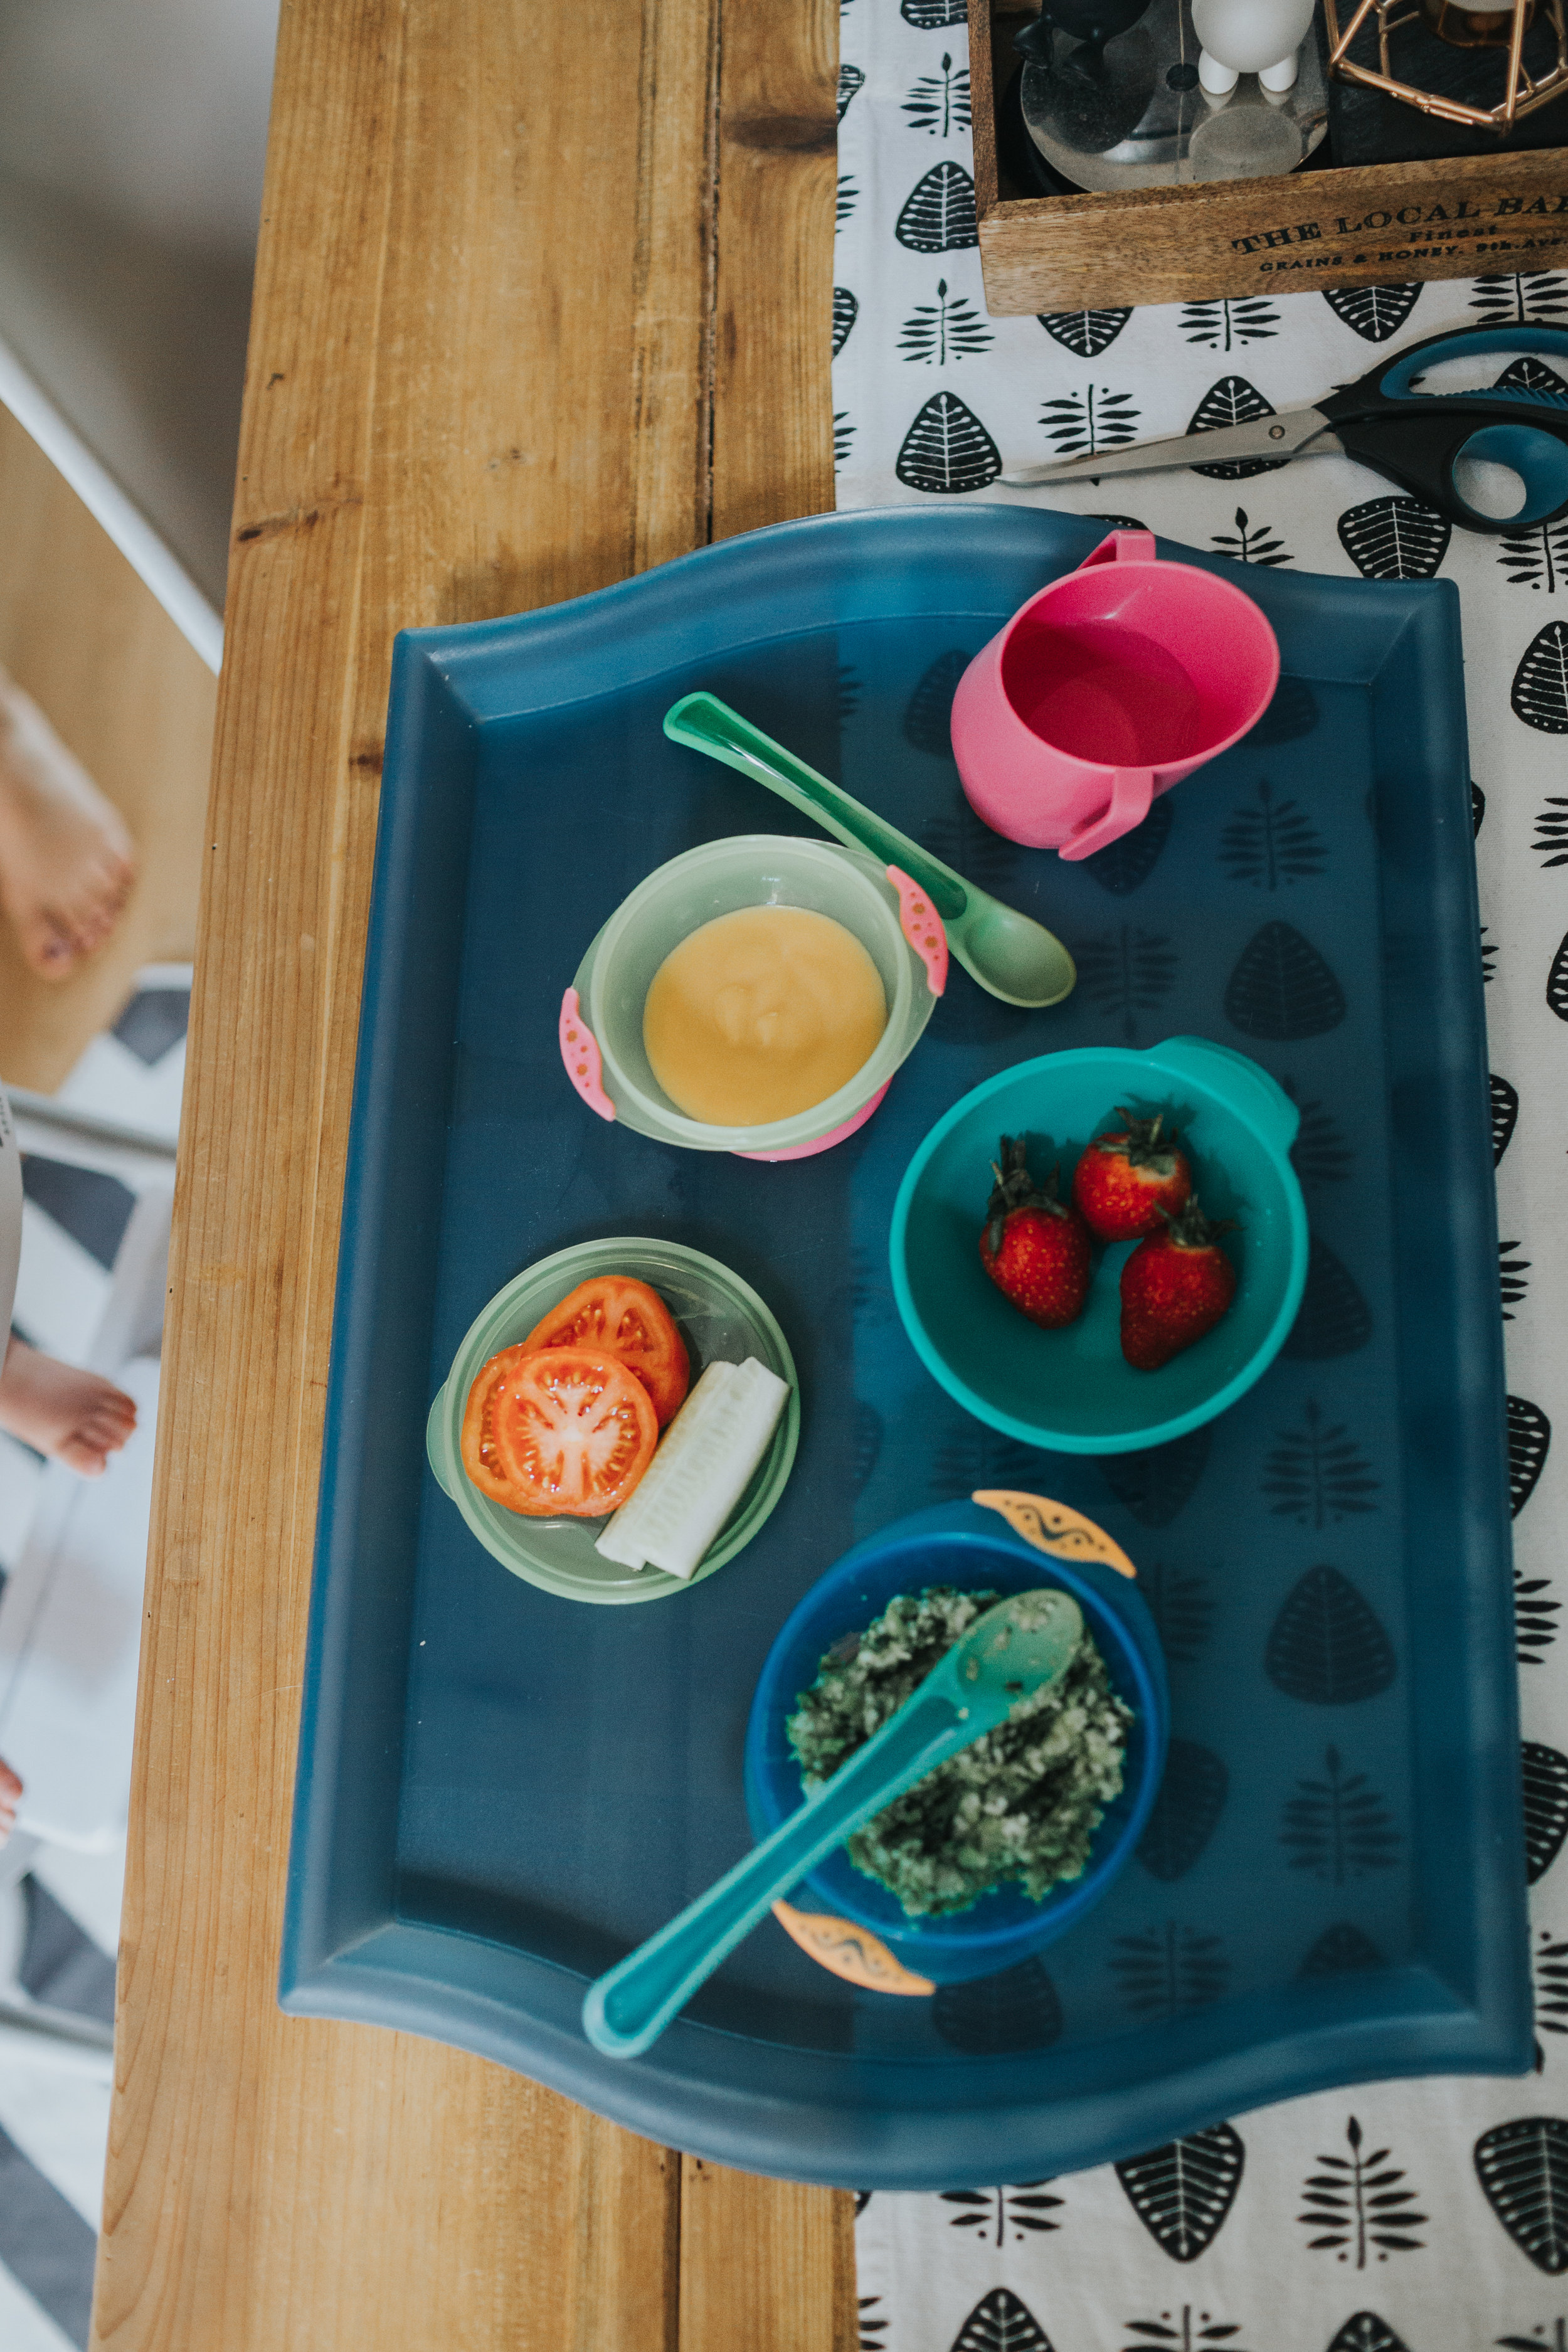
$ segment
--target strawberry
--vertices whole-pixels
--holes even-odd
[[[1162,1139],[1163,1114],[1142,1119],[1119,1107],[1116,1116],[1125,1123],[1123,1129],[1095,1138],[1079,1159],[1073,1181],[1073,1199],[1097,1238],[1109,1242],[1133,1239],[1160,1232],[1162,1214],[1178,1211],[1191,1195],[1192,1175],[1189,1161],[1178,1149],[1179,1134],[1174,1130]]]
[[[1137,1369],[1155,1370],[1203,1337],[1220,1321],[1232,1302],[1238,1283],[1235,1267],[1215,1244],[1219,1234],[1235,1228],[1236,1220],[1209,1221],[1194,1197],[1173,1214],[1164,1211],[1165,1229],[1143,1240],[1124,1262],[1121,1281],[1121,1344],[1125,1360]]]
[[[1070,1324],[1082,1311],[1089,1287],[1091,1243],[1089,1230],[1076,1210],[1058,1200],[1056,1170],[1043,1189],[1036,1185],[1026,1171],[1025,1139],[1002,1137],[1000,1166],[992,1163],[995,1182],[988,1204],[979,1251],[986,1272],[1005,1295],[1028,1319],[1047,1329]]]

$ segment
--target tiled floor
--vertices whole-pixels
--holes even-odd
[[[81,1852],[44,1844],[29,1857],[26,1875],[0,1892],[0,2346],[4,2352],[58,2352],[86,2343],[109,2113],[110,2071],[107,2053],[88,2043],[52,2042],[5,2021],[35,2004],[101,2026],[110,2021],[124,1852]],[[25,1163],[26,1201],[22,1267],[13,1321],[34,1343],[76,1361],[91,1355],[137,1194],[125,1171],[85,1166],[35,1148]],[[151,971],[113,1033],[95,1040],[56,1098],[62,1107],[174,1142],[178,1120],[190,973],[176,967]],[[46,1486],[46,1465],[28,1450],[0,1433],[0,1568],[19,1562]]]

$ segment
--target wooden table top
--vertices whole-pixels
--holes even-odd
[[[724,2171],[645,2143],[493,2064],[399,2033],[281,2017],[275,1992],[345,1148],[392,639],[399,625],[472,621],[583,593],[706,541],[833,504],[828,366],[837,26],[832,0],[610,0],[590,19],[565,0],[284,0],[245,407],[179,1174],[120,1980],[117,2073],[92,2341],[126,2352],[848,2352],[856,2338],[847,2199]]]

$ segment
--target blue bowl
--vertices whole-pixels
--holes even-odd
[[[904,1327],[926,1367],[959,1405],[1001,1432],[1045,1450],[1100,1454],[1151,1447],[1172,1440],[1225,1411],[1260,1378],[1288,1336],[1300,1303],[1310,1252],[1305,1206],[1289,1155],[1300,1121],[1296,1107],[1261,1066],[1232,1049],[1187,1036],[1144,1050],[1084,1047],[1018,1064],[966,1094],[928,1134],[906,1170],[894,1207],[890,1238],[892,1286]],[[1080,1152],[1121,1108],[1167,1114],[1193,1163],[1195,1192],[1209,1216],[1236,1216],[1241,1228],[1224,1241],[1240,1278],[1233,1306],[1214,1330],[1154,1373],[1130,1367],[1120,1349],[1120,1272],[1135,1244],[1114,1244],[1099,1253],[1089,1301],[1077,1322],[1055,1332],[1037,1328],[1011,1306],[984,1271],[977,1244],[1001,1135],[1027,1135],[1030,1168],[1039,1175],[1059,1160],[1064,1198]]]
[[[1116,1691],[1132,1709],[1122,1793],[1103,1814],[1084,1874],[1036,1903],[1015,1889],[986,1895],[964,1913],[911,1921],[895,1897],[855,1867],[840,1847],[804,1882],[830,1914],[872,1932],[911,1971],[938,1983],[963,1981],[1005,1969],[1060,1937],[1102,1895],[1138,1844],[1160,1785],[1168,1738],[1169,1705],[1163,1661],[1153,1621],[1132,1584],[1116,1573],[1091,1564],[1068,1566],[1025,1544],[995,1513],[959,1502],[906,1517],[848,1552],[813,1586],[784,1624],[767,1657],[752,1702],[745,1748],[745,1796],[754,1836],[764,1837],[805,1800],[800,1768],[788,1744],[785,1725],[834,1641],[867,1627],[896,1596],[939,1585],[1010,1592],[1058,1587],[1076,1598]]]

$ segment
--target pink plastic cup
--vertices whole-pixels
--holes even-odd
[[[1279,644],[1266,617],[1242,589],[1207,572],[1156,558],[1152,533],[1121,530],[1111,534],[1073,572],[1039,591],[972,661],[960,681],[952,712],[952,742],[964,792],[982,820],[1006,837],[1077,861],[1109,845],[1143,821],[1153,798],[1234,744],[1258,721],[1273,696],[1279,672]]]

